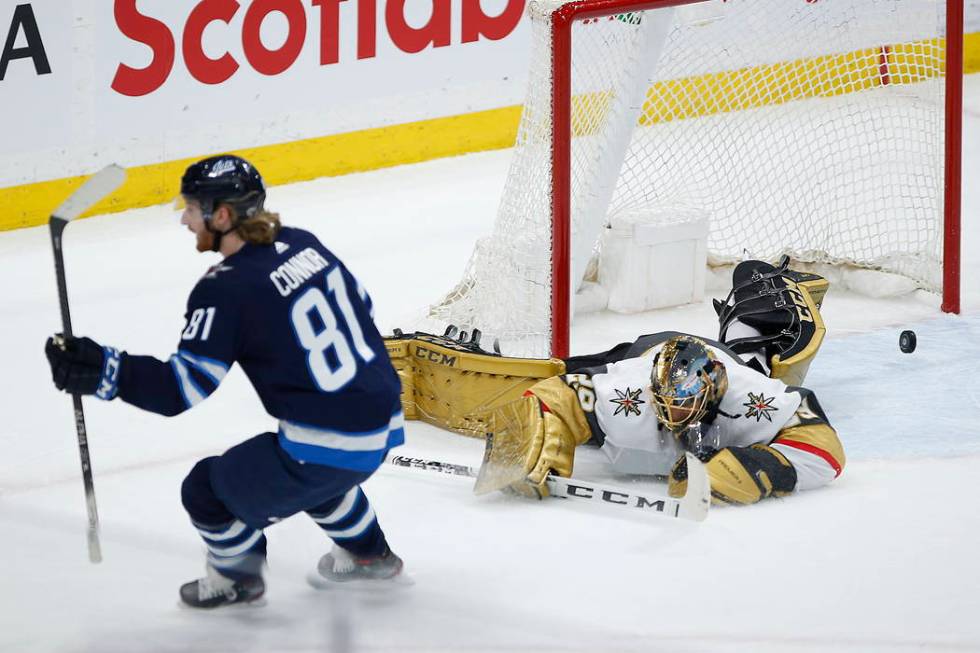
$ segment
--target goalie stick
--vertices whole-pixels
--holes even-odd
[[[688,481],[686,494],[681,498],[677,498],[645,494],[622,488],[598,484],[578,479],[549,476],[546,482],[551,497],[587,501],[605,506],[614,506],[633,509],[664,516],[702,522],[707,516],[710,504],[710,484],[703,465],[693,454],[687,453]],[[395,455],[389,455],[385,461],[391,465],[477,479],[478,470],[468,466],[441,461]]]
[[[54,258],[62,322],[63,337],[72,337],[72,330],[67,291],[62,242],[63,231],[69,222],[75,219],[96,203],[119,187],[125,179],[125,170],[117,165],[110,165],[93,175],[61,204],[48,219]],[[100,563],[102,558],[99,534],[99,522],[87,438],[87,434],[81,396],[73,393],[74,414],[88,517],[88,551],[90,563]]]

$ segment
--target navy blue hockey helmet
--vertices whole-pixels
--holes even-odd
[[[220,203],[225,203],[233,207],[239,219],[251,217],[263,209],[266,195],[265,185],[259,172],[253,165],[244,159],[233,155],[221,155],[201,160],[189,166],[182,177],[180,193],[186,198],[193,199],[200,203],[205,221],[209,221],[216,206]]]

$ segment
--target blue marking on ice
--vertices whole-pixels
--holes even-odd
[[[840,434],[848,460],[961,456],[980,452],[980,390],[977,386],[980,363],[980,313],[959,316],[945,315],[931,320],[825,341],[808,374],[805,385],[815,392],[829,419]],[[912,354],[903,353],[898,345],[899,335],[906,328],[916,332],[918,343]]]

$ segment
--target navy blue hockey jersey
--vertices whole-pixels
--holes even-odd
[[[247,245],[209,270],[191,293],[177,351],[166,363],[152,357],[121,354],[107,349],[107,380],[97,394],[105,400],[117,395],[128,403],[160,414],[175,415],[201,402],[215,390],[232,365],[237,362],[251,381],[268,412],[279,420],[279,443],[296,460],[370,472],[380,464],[387,450],[404,442],[403,416],[399,400],[400,384],[374,322],[370,297],[344,265],[309,232],[294,228],[283,228],[273,246]]]

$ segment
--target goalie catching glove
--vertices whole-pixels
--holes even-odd
[[[787,458],[774,448],[759,443],[748,447],[731,447],[699,453],[698,457],[704,464],[710,481],[713,504],[751,504],[771,496],[779,497],[792,493],[798,480],[796,470]],[[673,497],[683,497],[687,490],[687,465],[685,456],[681,456],[671,470],[668,483],[668,494]]]

